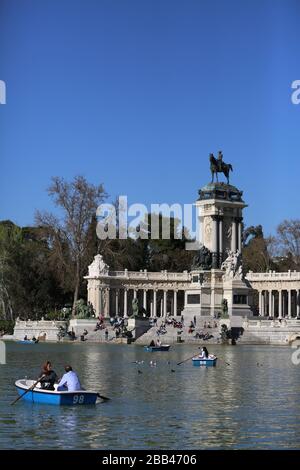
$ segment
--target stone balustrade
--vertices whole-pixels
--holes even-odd
[[[129,271],[126,269],[123,271],[110,271],[100,276],[104,278],[107,277],[126,279],[133,280],[141,280],[154,281],[158,280],[165,281],[171,281],[175,280],[182,281],[191,281],[191,275],[188,271],[184,271],[181,273],[173,272],[169,272],[166,270],[158,272],[150,272],[146,270],[136,271]],[[89,275],[84,278],[89,279]]]
[[[252,281],[270,281],[279,280],[288,281],[292,280],[299,281],[300,279],[300,272],[296,271],[290,271],[290,270],[286,272],[278,272],[274,271],[264,272],[263,273],[259,272],[255,272],[249,271],[246,275],[247,280]]]

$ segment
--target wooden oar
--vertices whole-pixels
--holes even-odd
[[[225,361],[225,360],[218,357],[218,360],[220,360],[224,362],[225,364],[230,366],[231,364]]]
[[[107,401],[111,399],[110,398],[103,396],[98,393],[97,392],[97,396],[103,400]]]
[[[197,353],[194,353],[193,356],[190,357],[176,364],[179,365],[191,359],[196,356]]]
[[[27,393],[35,388],[36,386],[44,376],[43,374],[36,382],[21,395],[15,400],[10,404],[13,405]]]

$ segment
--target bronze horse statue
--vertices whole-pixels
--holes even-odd
[[[230,171],[234,171],[231,164],[227,164],[221,160],[217,160],[212,153],[209,156],[210,164],[210,168],[212,176],[211,184],[212,183],[214,182],[214,176],[216,173],[216,179],[218,183],[218,173],[223,173],[224,175],[227,179],[227,184],[229,184],[229,175]]]

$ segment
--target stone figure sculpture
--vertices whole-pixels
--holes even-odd
[[[97,254],[94,258],[93,262],[89,265],[89,277],[96,277],[104,274],[108,274],[109,272],[109,266],[104,262],[103,257],[101,254]]]
[[[208,248],[204,246],[202,246],[197,254],[193,259],[192,265],[192,269],[197,269],[210,270],[212,266],[212,254]]]
[[[134,298],[132,301],[132,312],[131,316],[129,313],[129,316],[138,317],[148,317],[150,316],[150,312],[147,312],[145,308],[139,305],[139,302],[137,298]]]
[[[223,155],[221,151],[219,151],[218,158],[217,160],[212,153],[209,156],[210,164],[210,168],[212,176],[211,184],[212,183],[214,182],[214,175],[216,175],[216,179],[218,183],[218,173],[223,173],[224,175],[227,179],[227,184],[229,184],[229,175],[230,171],[233,171],[232,165],[227,163],[223,162]]]
[[[139,305],[137,297],[136,299],[135,297],[132,301],[132,314],[134,317],[138,317],[139,315]]]
[[[242,280],[243,278],[242,262],[241,255],[241,254],[238,249],[236,252],[229,250],[227,250],[227,257],[221,266],[221,269],[225,271],[223,278],[224,280],[237,279]]]

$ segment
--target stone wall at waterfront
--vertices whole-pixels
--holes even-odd
[[[102,335],[99,335],[99,331],[95,333],[95,329],[97,321],[96,319],[70,319],[68,330],[73,330],[76,336],[80,337],[83,333],[85,329],[88,333],[86,336],[86,340],[91,341],[99,342]],[[132,332],[134,339],[138,338],[146,332],[150,327],[148,318],[128,318],[127,321],[128,322],[127,329]],[[112,339],[112,334],[116,335],[110,326],[108,317],[105,320],[105,327],[108,328],[110,340]]]
[[[28,320],[26,321],[16,320],[14,331],[13,339],[18,340],[23,340],[26,335],[28,339],[31,339],[33,336],[38,339],[48,341],[58,341],[58,334],[60,326],[65,327],[67,322],[61,321],[47,321],[43,320],[39,321],[34,321]]]
[[[258,319],[256,320],[246,320],[243,324],[244,331],[238,341],[239,343],[246,344],[262,344],[285,345],[290,345],[298,336],[300,339],[300,320],[282,320],[281,322],[278,320],[264,320]]]

